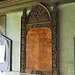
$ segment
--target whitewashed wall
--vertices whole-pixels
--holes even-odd
[[[18,12],[16,13],[12,13],[5,15],[7,16],[6,23],[7,21],[6,26],[6,36],[10,38],[12,41],[12,71],[10,72],[6,72],[0,73],[0,75],[20,75],[20,42],[21,28],[21,20],[22,12]]]
[[[66,4],[59,6],[60,13],[59,11],[59,44],[60,58],[59,56],[60,60],[60,75],[74,75],[74,44],[75,30],[75,3],[71,3],[69,4],[68,4],[64,5]]]

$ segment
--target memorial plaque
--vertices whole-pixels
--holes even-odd
[[[11,60],[10,62],[11,58],[11,40],[5,36],[0,34],[0,71],[10,71],[11,65]]]
[[[23,73],[37,74],[46,75],[58,75],[58,51],[57,38],[58,40],[57,33],[58,33],[57,30],[58,30],[57,27],[58,29],[57,24],[57,6],[58,5],[54,4],[53,9],[52,11],[49,12],[47,8],[43,5],[41,4],[37,4],[37,5],[33,7],[27,17],[26,12],[27,14],[26,8],[23,12],[23,14],[21,20],[21,56],[20,60],[21,58],[20,62],[21,60],[20,67],[21,65],[20,70],[20,72]],[[49,13],[51,12],[51,14]]]
[[[41,70],[47,70],[52,71],[52,40],[51,33],[50,29],[49,29],[45,27],[46,28],[38,28],[30,29],[27,34],[26,41],[26,69],[30,69]]]

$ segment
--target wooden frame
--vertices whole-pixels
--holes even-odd
[[[25,55],[26,51],[26,36],[29,29],[30,31],[30,28],[34,28],[45,27],[50,28],[52,33],[52,73],[49,75],[58,75],[58,57],[57,42],[57,9],[55,4],[53,10],[51,13],[51,15],[49,12],[47,8],[41,4],[37,4],[31,11],[28,16],[27,18],[26,15],[26,10],[23,11],[23,15],[21,21],[21,58],[20,62],[21,60],[21,65],[20,69],[21,73],[25,73],[26,65],[25,67],[26,63],[25,65],[26,61],[26,53]],[[48,75],[46,74],[45,74],[43,75]],[[38,19],[39,18],[41,19]]]

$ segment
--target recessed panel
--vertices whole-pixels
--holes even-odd
[[[41,70],[47,70],[52,71],[52,40],[51,33],[50,29],[46,28],[33,28],[35,29],[30,29],[27,34],[26,41],[26,69],[30,69]]]

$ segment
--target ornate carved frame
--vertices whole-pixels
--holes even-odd
[[[26,63],[25,65],[26,59],[26,53],[25,55],[26,51],[26,36],[28,29],[29,31],[31,27],[32,28],[47,27],[50,28],[52,33],[52,75],[58,75],[58,57],[57,42],[57,10],[56,5],[54,5],[53,10],[54,11],[49,12],[46,7],[41,4],[37,4],[31,11],[28,16],[27,18],[26,14],[26,10],[23,11],[23,15],[21,19],[21,57],[20,64],[21,62],[20,67],[20,71],[21,73],[25,73],[25,71],[26,65],[25,67]]]

